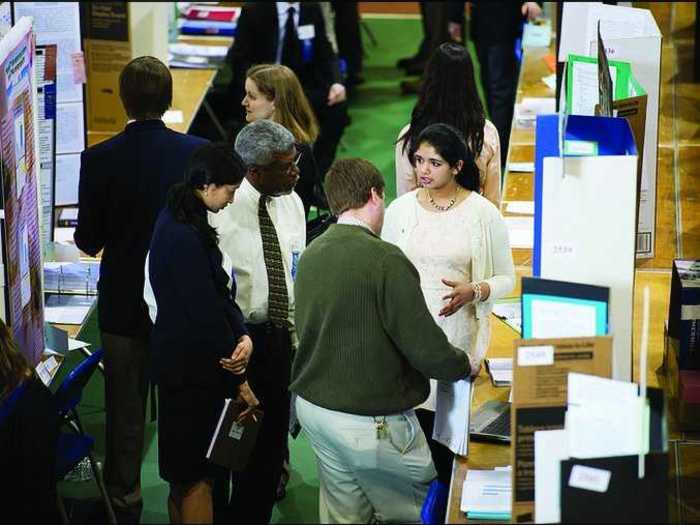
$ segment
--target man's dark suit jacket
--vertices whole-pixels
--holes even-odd
[[[185,167],[193,150],[208,141],[203,139],[185,135],[166,128],[162,120],[148,120],[129,123],[123,132],[108,140],[85,150],[81,156],[78,224],[74,236],[76,244],[83,252],[93,256],[103,249],[98,287],[99,328],[104,332],[133,338],[147,338],[152,327],[143,297],[145,260],[156,218],[164,204],[167,192],[172,185],[183,180]]]
[[[245,2],[237,23],[235,42],[229,50],[227,58],[232,70],[232,78],[230,91],[233,103],[239,108],[244,92],[245,74],[249,67],[263,63],[275,63],[277,50],[279,21],[275,2]],[[328,39],[323,16],[319,6],[313,2],[300,2],[298,27],[313,24],[315,33],[312,54],[309,61],[295,71],[308,96],[315,94],[326,96],[331,85],[341,81],[337,58]],[[302,63],[301,57],[297,63]]]

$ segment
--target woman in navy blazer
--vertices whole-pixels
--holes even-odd
[[[205,455],[225,399],[237,396],[239,402],[247,405],[246,413],[259,404],[246,381],[245,370],[252,351],[252,342],[246,331],[242,314],[234,301],[235,285],[229,290],[229,277],[222,267],[222,255],[218,247],[216,230],[207,223],[207,211],[218,212],[230,203],[246,172],[245,164],[230,146],[225,144],[206,144],[194,152],[187,166],[185,181],[173,187],[168,196],[168,201],[157,221],[151,243],[149,261],[149,276],[158,309],[152,336],[153,374],[159,389],[159,467],[161,477],[170,483],[168,506],[171,523],[213,522],[211,490],[214,478],[227,475],[225,471],[207,463]]]

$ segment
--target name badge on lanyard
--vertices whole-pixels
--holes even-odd
[[[315,35],[315,28],[313,24],[307,24],[298,26],[298,37],[301,42],[302,58],[302,63],[307,64],[312,61]]]

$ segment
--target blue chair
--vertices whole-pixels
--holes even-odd
[[[116,525],[117,521],[98,466],[93,453],[95,440],[90,436],[84,433],[76,408],[82,397],[82,393],[84,388],[97,368],[103,355],[103,349],[98,349],[74,368],[63,381],[54,394],[57,409],[62,422],[71,429],[71,433],[60,433],[58,441],[56,468],[57,479],[61,480],[83,459],[88,458],[95,480],[105,505],[109,524]],[[59,495],[58,500],[59,509],[64,523],[69,524],[62,500]]]
[[[424,525],[440,525],[446,522],[447,505],[448,501],[449,489],[445,484],[436,479],[429,486],[428,493],[421,510],[421,520]]]

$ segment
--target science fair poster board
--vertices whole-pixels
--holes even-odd
[[[9,305],[5,321],[10,327],[16,342],[32,366],[38,362],[44,349],[43,322],[42,266],[38,194],[39,190],[36,130],[35,96],[33,70],[35,51],[35,43],[31,18],[21,18],[0,42],[0,152],[2,159],[2,189],[4,206],[6,255],[5,266]]]

